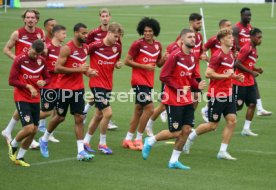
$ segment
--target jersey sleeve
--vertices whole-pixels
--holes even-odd
[[[214,37],[212,37],[204,44],[204,48],[208,50],[209,49],[213,47],[214,45],[214,41],[215,43]]]
[[[139,44],[136,40],[131,46],[128,52],[129,55],[134,58],[138,55],[139,51]]]
[[[209,66],[208,67],[215,70],[219,67],[220,62],[220,58],[219,55],[214,55],[213,57],[212,55],[209,63]]]
[[[238,54],[237,59],[237,60],[241,60],[239,61],[244,62],[247,58],[251,51],[251,50],[250,46],[245,45],[245,46],[242,47]]]
[[[20,88],[25,88],[26,86],[26,84],[20,81],[18,77],[19,76],[21,67],[20,66],[20,58],[18,57],[17,56],[12,65],[12,66],[9,77],[9,85],[12,86]]]

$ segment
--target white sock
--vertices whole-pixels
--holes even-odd
[[[88,143],[89,144],[93,135],[91,135],[88,133],[87,132],[83,141],[84,143]]]
[[[15,138],[11,141],[11,146],[14,147],[18,147],[18,143],[20,142],[17,142]]]
[[[16,120],[12,117],[9,123],[5,129],[5,132],[11,135],[12,132],[14,128],[18,121]]]
[[[98,144],[102,145],[106,145],[106,134],[100,134],[100,143]]]
[[[88,102],[85,106],[85,107],[83,112],[86,113],[88,112],[91,106]]]
[[[195,130],[190,133],[188,138],[190,139],[188,140],[194,141],[196,138],[197,137],[196,130]]]
[[[181,153],[182,152],[174,149],[173,150],[173,151],[169,162],[172,163],[173,163],[177,162],[179,157]]]
[[[246,130],[250,130],[251,121],[245,120],[244,126],[243,129]]]
[[[26,150],[22,148],[20,148],[17,155],[16,159],[24,158],[24,156],[27,150]]]
[[[151,137],[149,137],[148,142],[149,145],[152,146],[157,142],[155,136]]]
[[[144,133],[139,133],[137,130],[136,139],[134,140],[142,140],[143,134]]]
[[[147,126],[145,127],[150,127],[151,129],[152,125],[153,127],[154,121],[150,118],[147,123]]]
[[[79,153],[84,150],[84,147],[83,140],[77,140],[77,144],[78,152]]]
[[[258,111],[262,111],[263,109],[262,103],[261,99],[257,99],[257,109]]]
[[[46,119],[43,119],[39,120],[39,126],[43,126],[46,127]]]
[[[50,133],[46,130],[43,136],[42,137],[42,141],[47,142],[49,141],[49,136],[52,134]]]
[[[220,151],[224,151],[225,152],[227,150],[228,144],[222,143],[221,142]]]
[[[134,135],[133,133],[127,132],[127,134],[125,138],[125,140],[132,140],[132,139]]]

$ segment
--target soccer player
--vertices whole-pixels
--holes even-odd
[[[122,67],[120,60],[121,54],[121,46],[118,42],[119,38],[123,35],[123,30],[120,24],[116,23],[112,23],[108,25],[108,30],[107,34],[103,40],[99,40],[93,43],[89,44],[90,63],[90,67],[98,71],[98,75],[90,78],[89,85],[93,94],[95,103],[96,110],[94,115],[89,125],[88,130],[85,136],[84,140],[85,150],[93,152],[89,144],[94,133],[99,125],[100,129],[100,141],[97,149],[106,154],[111,154],[113,153],[112,149],[107,146],[106,139],[106,134],[109,122],[112,116],[112,110],[109,101],[113,85],[113,76],[114,68],[119,69]]]
[[[40,17],[40,13],[36,10],[32,9],[28,9],[23,13],[21,17],[22,17],[24,24],[24,26],[14,31],[11,35],[3,50],[5,55],[7,55],[10,59],[14,60],[16,56],[23,52],[28,52],[29,49],[31,45],[35,40],[40,39],[44,40],[45,36],[44,31],[36,26],[38,22]],[[19,115],[17,111],[16,109],[8,125],[2,132],[2,134],[8,142],[10,142],[12,138],[11,134],[14,128],[14,127],[19,120]],[[39,143],[34,140],[30,146],[30,148],[34,148],[35,149],[39,147]],[[15,47],[15,53],[11,50]],[[45,49],[46,51],[46,46]]]
[[[88,34],[87,41],[86,43],[89,44],[98,40],[101,40],[107,35],[108,31],[109,24],[111,19],[111,15],[110,11],[106,8],[104,8],[99,11],[99,17],[101,25],[98,27],[94,29]],[[91,101],[85,105],[84,114],[88,114],[87,113],[94,103],[94,101]],[[116,129],[119,127],[116,125],[110,120],[108,124],[108,129],[111,130]],[[119,37],[118,41],[121,45],[121,41]],[[84,121],[86,121],[85,119]]]
[[[153,127],[155,121],[158,117],[160,115],[161,120],[165,123],[167,119],[167,116],[166,107],[161,101],[157,108],[155,108],[153,113],[149,120],[148,121],[145,129],[148,136],[154,136],[153,131],[152,127]],[[176,49],[180,47],[182,42],[181,38],[178,38],[177,40],[169,44],[164,55],[164,60],[166,60],[169,54]],[[164,89],[164,85],[162,82],[161,92],[163,95]]]
[[[183,43],[180,48],[178,48],[170,54],[160,74],[160,79],[165,85],[164,94],[162,102],[166,105],[168,116],[169,130],[163,130],[154,136],[146,138],[142,152],[142,156],[145,161],[148,157],[152,147],[156,142],[173,138],[176,139],[173,151],[169,162],[168,167],[172,169],[179,169],[188,170],[191,168],[184,165],[178,160],[182,151],[183,146],[193,126],[194,118],[194,110],[191,90],[191,86],[195,89],[199,88],[202,89],[205,87],[205,81],[203,80],[199,83],[193,78],[195,70],[195,57],[191,50],[195,45],[195,34],[193,30],[189,29],[183,29],[180,36]]]
[[[217,35],[213,35],[205,44],[204,43],[203,50],[205,53],[210,49],[211,55],[213,55],[217,50],[221,48],[221,45],[219,40],[218,42]],[[230,29],[232,28],[231,21],[227,20],[228,19],[223,19],[219,21],[219,28],[221,29],[225,28]],[[204,121],[207,122],[208,122],[208,105],[207,105],[201,109],[202,116]],[[233,47],[232,45],[231,49],[234,55],[236,54],[235,42],[234,44],[233,42]],[[209,58],[207,58],[208,60],[209,62]]]
[[[201,80],[200,67],[200,60],[207,60],[207,56],[206,55],[203,51],[203,38],[201,33],[200,32],[202,25],[202,17],[200,14],[196,13],[192,13],[189,17],[190,29],[194,31],[196,36],[195,35],[195,40],[196,40],[194,48],[192,50],[195,56],[196,68],[194,77],[195,77],[198,82],[202,81]],[[198,104],[198,100],[200,96],[201,92],[201,90],[199,89],[192,89],[194,100],[194,108],[196,109]]]
[[[45,42],[46,44],[51,43],[51,41],[54,35],[52,31],[54,26],[58,24],[57,23],[56,20],[52,18],[49,18],[45,20],[44,23],[44,27],[46,31]]]
[[[251,24],[250,23],[252,14],[250,8],[245,7],[241,9],[240,14],[241,14],[241,18],[240,22],[237,22],[233,28],[233,34],[236,44],[237,51],[241,51],[240,50],[244,44],[245,45],[248,42],[250,42],[250,31],[252,28]],[[260,116],[268,116],[272,115],[272,112],[268,111],[263,108],[259,90],[258,85],[256,80],[255,83],[257,94],[257,115]]]
[[[208,98],[208,123],[204,123],[198,126],[189,136],[183,150],[185,153],[189,154],[190,147],[197,136],[201,135],[214,130],[218,127],[221,116],[223,114],[225,118],[226,122],[226,126],[224,129],[222,136],[222,142],[217,157],[218,159],[237,160],[233,157],[226,151],[230,142],[234,129],[236,125],[236,109],[235,102],[234,98],[232,94],[232,79],[243,81],[244,77],[242,74],[235,75],[233,70],[234,64],[234,55],[230,49],[233,45],[233,40],[232,31],[228,29],[223,29],[218,32],[217,37],[221,44],[221,48],[216,51],[211,57],[210,60],[209,65],[206,70],[206,78],[210,78],[210,82],[207,96]]]
[[[20,114],[19,116],[23,127],[17,134],[15,138],[9,143],[9,157],[15,164],[27,167],[31,165],[24,161],[25,154],[31,143],[37,131],[39,119],[40,101],[39,88],[45,86],[49,82],[50,78],[47,68],[45,59],[41,55],[44,49],[44,43],[40,40],[35,40],[32,44],[28,51],[21,54],[16,57],[12,66],[9,78],[9,84],[14,87],[14,99],[16,106],[17,110]],[[21,143],[21,146],[18,151],[19,143]]]
[[[55,25],[57,26],[54,26],[52,31],[53,35],[53,37],[51,41],[47,45],[47,58],[46,56],[47,67],[49,71],[51,78],[51,82],[47,85],[42,88],[41,89],[41,106],[40,119],[40,123],[41,125],[41,121],[46,119],[46,117],[50,116],[52,113],[53,117],[56,113],[56,110],[54,109],[57,105],[58,92],[57,83],[58,75],[55,71],[55,67],[60,50],[64,41],[66,37],[66,29],[65,27],[60,25]],[[59,142],[59,140],[54,137],[52,132],[48,140],[54,142]],[[41,129],[41,126],[39,126],[39,129]],[[46,130],[45,128],[44,132],[44,134]]]
[[[258,55],[256,47],[260,45],[262,41],[262,31],[257,28],[252,28],[250,32],[250,37],[251,41],[243,45],[238,54],[235,64],[237,68],[235,72],[237,74],[243,74],[245,77],[244,82],[235,81],[233,82],[234,86],[234,91],[237,109],[237,110],[241,110],[245,102],[247,107],[246,118],[243,129],[241,133],[242,136],[258,136],[258,134],[252,132],[250,128],[251,123],[254,116],[256,105],[256,89],[255,82],[254,78],[258,76],[264,72],[261,68],[254,67],[257,61]]]
[[[74,117],[74,125],[77,142],[77,160],[83,161],[86,160],[90,160],[95,156],[86,152],[85,153],[83,142],[83,120],[84,98],[83,100],[84,92],[84,88],[83,75],[84,73],[88,75],[91,70],[87,64],[86,66],[86,61],[88,50],[88,46],[85,44],[88,33],[87,26],[81,23],[77,23],[73,28],[74,34],[74,38],[61,48],[57,62],[55,66],[55,72],[59,73],[57,81],[57,88],[59,88],[59,93],[57,107],[56,106],[57,113],[50,121],[47,129],[43,136],[39,139],[40,143],[40,150],[43,157],[49,157],[48,146],[48,140],[50,135],[58,125],[64,121],[69,107],[70,105],[70,112]]]
[[[130,127],[124,140],[123,139],[122,147],[134,150],[143,150],[143,143],[142,138],[147,122],[152,114],[154,109],[154,106],[151,97],[151,91],[154,85],[154,73],[156,66],[163,66],[164,60],[162,57],[162,47],[159,41],[155,40],[153,36],[157,37],[160,32],[160,26],[158,21],[152,18],[145,17],[138,22],[137,30],[138,34],[144,37],[133,42],[126,57],[125,62],[126,65],[132,67],[132,76],[131,85],[134,90],[136,98],[134,112],[130,123]],[[136,130],[137,130],[137,134],[136,139],[132,143],[132,139]]]

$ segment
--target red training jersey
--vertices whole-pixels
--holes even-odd
[[[31,59],[28,54],[28,53],[23,52],[23,53],[17,56],[16,57],[13,63],[10,73],[9,80],[9,84],[14,87],[14,99],[16,102],[20,101],[34,103],[39,103],[40,101],[40,96],[39,94],[35,97],[31,97],[31,93],[26,87],[27,83],[33,86],[37,91],[39,93],[39,88],[37,84],[38,79],[39,80],[45,80],[46,84],[50,82],[50,77],[47,68],[45,59],[41,56],[39,56],[35,59]]]
[[[198,84],[194,78],[191,77],[194,75],[195,69],[195,58],[194,53],[186,54],[179,48],[178,48],[170,54],[165,64],[162,69],[160,76],[160,80],[165,84],[164,91],[164,95],[162,101],[163,104],[177,106],[182,106],[194,103],[193,102],[190,88],[184,96],[183,90],[184,86],[189,86],[196,89],[198,88]]]
[[[217,36],[215,36],[217,35],[213,36],[209,39],[208,40],[204,45],[204,48],[208,50],[209,48],[211,52],[211,55],[213,55],[217,50],[221,48],[221,44],[220,41],[217,40]],[[231,50],[234,54],[236,50],[235,44],[235,41],[233,41],[233,45],[231,49]]]
[[[69,56],[67,58],[66,62],[64,66],[70,68],[77,68],[84,64],[86,64],[87,55],[88,51],[88,47],[86,44],[82,44],[82,47],[76,47],[73,42],[74,41],[69,41],[66,45],[70,48],[71,52]],[[73,72],[75,73],[65,74],[59,74],[58,76],[57,87],[61,89],[78,90],[80,90],[84,88],[83,76],[83,73],[77,72]]]
[[[252,28],[253,27],[249,24],[246,25],[248,26],[244,26],[239,22],[238,22],[234,25],[238,28],[239,34],[238,33],[239,45],[241,49],[247,42],[250,42],[250,32]]]
[[[227,72],[227,71],[231,69],[232,70],[234,66],[234,56],[231,50],[228,54],[226,54],[220,49],[219,49],[212,55],[208,67],[212,69],[217,73],[219,74],[223,74]],[[232,80],[231,78],[228,78],[224,79],[211,79],[210,82],[207,96],[212,97],[218,98],[227,97],[232,95]]]
[[[257,60],[258,56],[257,50],[250,44],[252,43],[248,43],[244,45],[239,52],[237,58],[237,60],[240,60],[243,65],[244,66],[248,69],[251,70],[253,70]],[[255,84],[253,75],[247,72],[245,72],[237,68],[235,72],[237,74],[242,73],[244,76],[244,82],[235,81],[233,82],[235,85],[242,86],[251,86]]]
[[[201,77],[200,72],[200,56],[203,52],[203,38],[201,33],[199,32],[195,32],[195,46],[192,50],[192,51],[195,56],[195,61],[196,65],[195,72],[195,78],[199,78]]]
[[[107,31],[103,31],[101,28],[101,26],[99,26],[99,27],[92,30],[88,35],[86,42],[86,44],[89,44],[96,41],[101,40],[107,35]]]
[[[22,53],[23,52],[28,52],[29,49],[33,42],[38,39],[44,39],[44,35],[43,30],[37,27],[35,28],[35,32],[31,33],[26,30],[25,27],[24,27],[17,29],[18,33],[18,39],[15,44],[15,55],[18,55]]]
[[[90,67],[97,70],[98,71],[98,75],[90,78],[89,83],[90,88],[93,87],[98,87],[103,88],[108,90],[112,90],[113,84],[113,73],[116,62],[120,60],[121,54],[121,46],[120,44],[116,42],[116,43],[110,46],[106,46],[103,41],[104,40],[99,40],[89,45],[90,63]]]
[[[129,50],[128,54],[133,57],[133,59],[136,63],[143,64],[152,64],[152,62],[155,66],[156,64],[161,58],[162,47],[159,41],[154,40],[152,44],[147,43],[143,38],[136,40],[131,46]],[[132,77],[131,84],[132,86],[137,85],[142,85],[147,86],[152,88],[154,85],[154,71],[145,70],[145,69],[136,68],[132,68]]]
[[[168,45],[166,50],[169,54],[176,49],[179,48],[179,44],[178,46],[177,41],[175,41],[173,42]]]

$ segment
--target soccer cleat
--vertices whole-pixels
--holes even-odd
[[[8,153],[10,160],[14,162],[16,161],[17,151],[17,146],[16,148],[11,146],[11,145],[12,144],[8,143],[9,152]]]
[[[89,143],[84,143],[84,149],[88,152],[90,153],[94,153],[96,151],[92,149]]]
[[[188,137],[187,140],[183,148],[183,152],[186,154],[189,154],[191,146],[192,146],[193,142],[194,141],[191,141]]]
[[[131,140],[123,140],[122,145],[122,147],[131,149],[132,150],[137,150],[137,148],[136,148]]]
[[[61,142],[59,140],[54,137],[53,132],[49,137],[49,139],[48,140],[55,143]]]
[[[242,136],[258,136],[258,134],[254,133],[249,129],[243,129],[241,133]]]
[[[133,143],[137,150],[141,151],[143,148],[143,144],[142,140],[134,140],[134,142]]]
[[[152,136],[154,136],[152,126],[151,125],[147,125],[145,129],[145,130],[147,134],[147,135],[151,137]]]
[[[219,151],[219,153],[217,155],[217,159],[221,159],[232,160],[237,160],[237,158],[233,157],[226,151]]]
[[[166,110],[164,111],[160,114],[161,121],[165,123],[167,120],[167,114]]]
[[[118,128],[118,126],[116,125],[110,120],[108,124],[108,130],[113,130]]]
[[[44,142],[41,137],[40,139],[39,137],[40,149],[41,155],[46,158],[50,157],[49,156],[48,147],[48,142]]]
[[[6,132],[4,129],[1,133],[2,135],[6,140],[7,144],[9,144],[12,140],[11,134],[6,133]]]
[[[42,125],[41,124],[38,128],[39,131],[43,133],[46,131],[46,126]]]
[[[208,108],[207,110],[204,106],[201,110],[202,117],[205,122],[208,123],[209,122],[208,117]]]
[[[260,110],[258,110],[257,113],[258,116],[268,116],[272,115],[272,112],[268,111],[264,109]]]
[[[142,151],[142,156],[145,161],[148,157],[150,153],[152,146],[148,144],[149,137],[147,137],[146,139],[145,137],[144,145]]]
[[[188,166],[183,165],[181,162],[177,161],[173,163],[169,162],[168,164],[168,168],[173,169],[180,169],[184,170],[188,170],[192,169]]]
[[[21,159],[16,159],[15,162],[16,165],[19,165],[25,167],[30,167],[30,164],[24,161],[24,158],[19,158]]]
[[[38,149],[40,145],[34,138],[30,146],[28,147],[31,149]]]
[[[113,152],[110,148],[109,149],[107,145],[98,145],[98,150],[99,150],[103,153],[108,155],[113,153]]]
[[[85,151],[84,150],[80,152],[79,152],[77,156],[77,160],[82,161],[88,161],[93,159],[94,157],[94,155],[93,154],[89,154]]]

